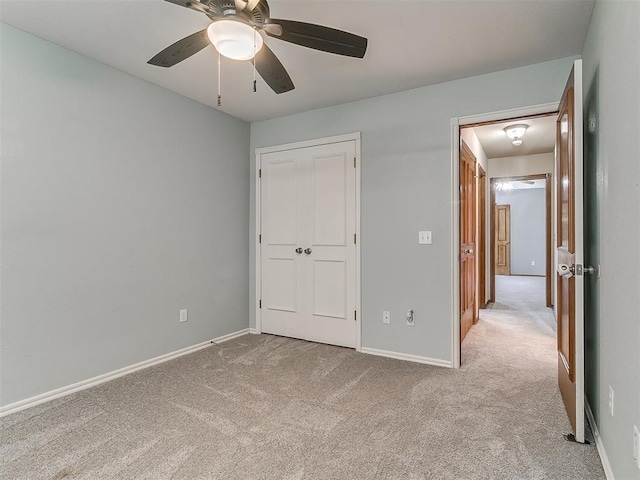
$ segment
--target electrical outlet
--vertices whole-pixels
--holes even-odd
[[[408,326],[415,326],[414,312],[412,309],[408,309],[410,310],[407,310],[406,322]]]
[[[386,324],[390,324],[390,312],[388,311],[383,311],[383,323]]]
[[[531,261],[531,266],[535,266],[536,264],[536,262],[535,261]]]
[[[609,387],[608,405],[611,416],[614,416],[614,391],[610,385]]]
[[[640,434],[637,427],[634,424],[633,429],[633,458],[638,468],[640,468]]]
[[[181,309],[179,313],[179,322],[182,323],[187,321],[188,319],[188,310],[186,309]]]

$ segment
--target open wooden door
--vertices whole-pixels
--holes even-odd
[[[462,343],[466,335],[476,321],[476,260],[475,256],[476,214],[476,166],[477,162],[475,157],[466,143],[462,142],[460,153],[460,166],[459,170],[460,182],[460,342]]]
[[[583,252],[583,158],[582,105],[582,60],[576,60],[561,99],[556,127],[557,214],[557,328],[558,350],[558,383],[573,430],[577,442],[584,443],[584,336],[583,332],[584,322],[583,301],[584,283]]]

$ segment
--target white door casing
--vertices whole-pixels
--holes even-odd
[[[256,320],[256,331],[355,348],[360,346],[360,321],[356,313],[359,309],[359,249],[356,240],[359,235],[359,177],[358,173],[359,135],[353,135],[257,150],[257,157],[260,174],[257,207],[259,241],[256,266],[258,305]]]

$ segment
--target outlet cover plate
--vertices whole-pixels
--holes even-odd
[[[414,311],[411,309],[407,310],[406,321],[407,326],[411,326],[411,327],[415,326],[415,320]]]
[[[390,312],[388,311],[383,311],[383,323],[386,324],[390,324]]]

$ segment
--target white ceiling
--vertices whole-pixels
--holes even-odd
[[[513,120],[473,128],[488,158],[498,158],[529,155],[554,152],[555,140],[556,114],[543,117]],[[504,128],[514,124],[525,124],[529,126],[522,138],[523,144],[517,147],[512,145],[512,140],[504,133]]]
[[[370,39],[365,59],[353,59],[316,51],[270,38],[266,41],[287,69],[296,87],[292,92],[276,95],[260,79],[257,93],[252,92],[253,73],[250,62],[222,61],[223,111],[246,121],[256,121],[432,84],[550,60],[580,53],[595,0],[279,0],[270,0],[271,17],[316,23],[356,33]],[[208,105],[216,106],[217,55],[211,46],[170,69],[147,65],[147,60],[172,43],[207,26],[208,20],[203,14],[159,0],[0,0],[0,17],[3,22]]]

